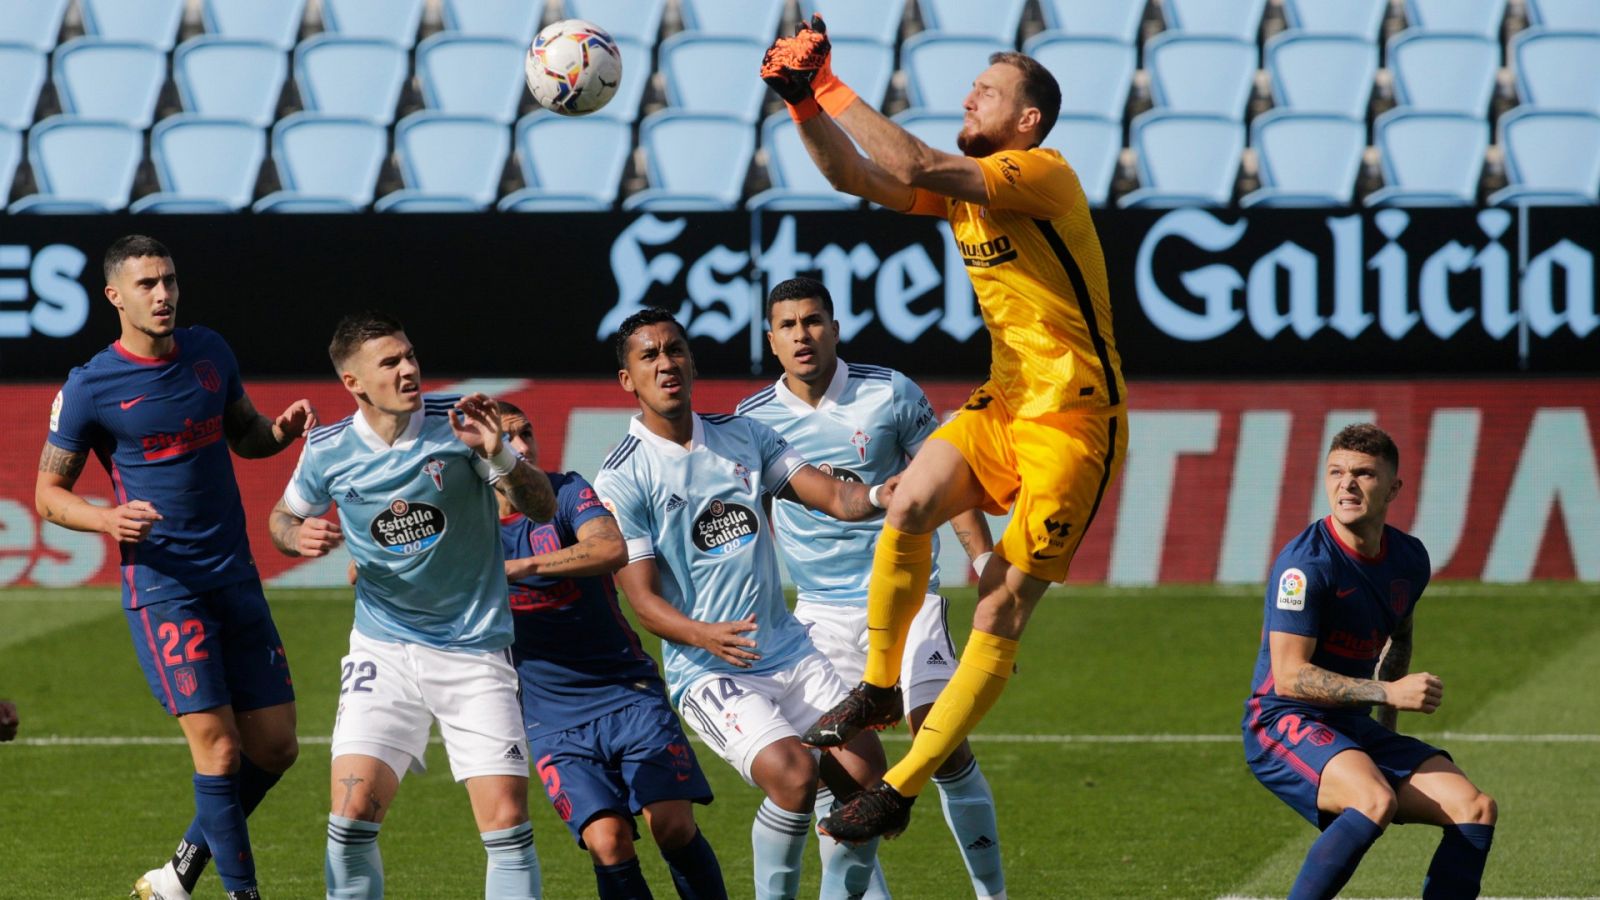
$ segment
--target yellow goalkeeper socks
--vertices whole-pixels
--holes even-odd
[[[1019,642],[973,630],[955,673],[927,715],[906,756],[886,774],[884,780],[903,796],[912,797],[922,790],[938,768],[960,744],[990,709],[1003,691],[1012,673]]]
[[[902,656],[910,626],[922,605],[932,567],[932,534],[911,534],[901,532],[886,523],[877,544],[868,594],[868,651],[863,678],[867,683],[881,687],[892,687],[900,678]]]

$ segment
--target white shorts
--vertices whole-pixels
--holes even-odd
[[[928,593],[910,628],[902,662],[900,681],[907,712],[933,703],[952,676],[959,660],[949,635],[946,619],[947,602],[940,594]],[[794,607],[794,616],[806,625],[813,644],[827,657],[842,680],[849,686],[861,681],[868,647],[866,608],[800,599]]]
[[[349,653],[341,662],[340,700],[332,740],[332,755],[359,754],[382,758],[401,778],[408,768],[421,772],[432,721],[437,720],[455,781],[486,775],[528,776],[528,751],[518,695],[518,680],[507,651],[447,651],[414,644],[382,641],[351,631]]]
[[[679,714],[699,738],[740,773],[749,784],[755,785],[750,773],[755,757],[767,746],[786,737],[797,737],[844,697],[848,689],[822,654],[812,650],[791,668],[770,674],[708,673],[691,681],[680,697]]]

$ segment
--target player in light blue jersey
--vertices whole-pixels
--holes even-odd
[[[489,861],[484,895],[491,900],[538,897],[541,885],[527,806],[528,752],[509,647],[514,636],[499,535],[496,489],[529,519],[548,520],[556,507],[549,480],[504,444],[499,406],[481,394],[458,398],[423,395],[415,352],[398,320],[369,311],[344,317],[335,329],[329,356],[359,408],[351,417],[311,432],[294,474],[271,518],[272,541],[287,555],[317,557],[344,543],[357,564],[355,625],[341,670],[340,701],[332,742],[331,801],[325,874],[329,898],[363,900],[383,896],[383,872],[375,840],[407,769],[421,770],[431,722],[437,719],[455,779],[465,783]],[[338,523],[320,518],[337,503]]]
[[[901,472],[939,423],[921,388],[897,371],[873,366],[850,365],[838,359],[839,330],[830,293],[822,282],[801,276],[776,285],[767,300],[768,342],[785,371],[776,383],[743,400],[736,411],[770,426],[823,472],[841,480],[879,483]],[[881,521],[844,522],[780,498],[771,509],[778,539],[798,591],[794,613],[846,683],[859,682],[864,670],[867,648],[867,592]],[[965,740],[934,774],[945,815],[979,899],[1005,897],[993,794]],[[924,603],[912,626],[899,680],[913,734],[948,681],[958,659],[946,626],[946,601],[938,593],[938,568],[933,569]],[[994,544],[982,513],[972,509],[952,518],[951,524],[971,558],[978,561]],[[817,818],[830,814],[833,798],[819,791]],[[823,848],[837,843],[824,837]]]
[[[694,366],[684,331],[665,309],[646,309],[626,319],[615,336],[621,386],[637,398],[641,411],[596,478],[595,487],[614,514],[628,547],[629,563],[615,576],[645,627],[662,638],[668,694],[688,724],[713,750],[767,795],[752,828],[756,898],[794,898],[819,776],[841,797],[852,797],[884,771],[883,751],[874,734],[864,733],[818,760],[799,740],[799,730],[848,690],[786,607],[763,497],[787,497],[848,521],[879,517],[893,486],[836,481],[809,465],[772,429],[744,417],[695,414],[690,403]],[[824,868],[822,890],[825,897],[857,896],[866,890],[875,862],[876,840],[838,852]]]

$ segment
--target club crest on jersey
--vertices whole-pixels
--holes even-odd
[[[369,534],[382,550],[398,556],[408,556],[430,549],[446,530],[446,518],[443,510],[429,504],[396,499],[371,521]]]
[[[444,463],[435,458],[430,457],[422,467],[422,472],[428,475],[433,482],[437,490],[444,491],[444,486],[443,475],[445,467]]]
[[[758,520],[754,511],[737,503],[724,503],[721,499],[713,501],[694,521],[692,539],[696,547],[702,551],[714,555],[729,555],[754,542],[757,534]]]
[[[864,432],[857,429],[848,442],[856,449],[860,461],[864,463],[867,457],[867,445],[871,442],[871,437]]]
[[[750,487],[749,478],[749,469],[741,463],[735,463],[733,471],[734,476],[740,479],[747,491]]]
[[[201,360],[194,364],[193,369],[199,384],[209,392],[214,393],[221,389],[222,381],[220,375],[212,361],[208,360]]]
[[[1282,575],[1279,580],[1276,605],[1280,610],[1299,611],[1304,609],[1307,585],[1307,578],[1299,568],[1289,568]]]

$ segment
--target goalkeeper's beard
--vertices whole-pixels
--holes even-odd
[[[988,135],[980,132],[969,132],[964,130],[958,134],[956,141],[958,149],[967,157],[978,158],[990,156],[1000,149],[998,143]]]

